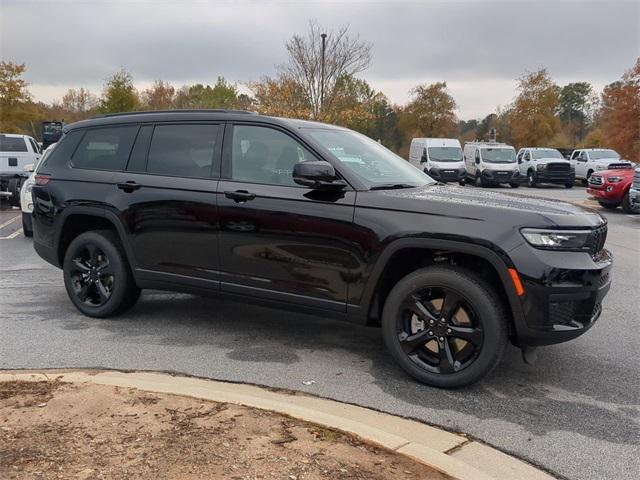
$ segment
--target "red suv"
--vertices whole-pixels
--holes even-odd
[[[589,179],[587,193],[596,198],[599,204],[603,207],[609,209],[614,209],[621,205],[624,213],[640,213],[640,210],[634,208],[630,202],[629,195],[629,190],[634,178],[634,170],[633,165],[630,165],[597,172],[592,174]]]

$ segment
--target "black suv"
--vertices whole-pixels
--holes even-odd
[[[457,387],[479,380],[498,363],[508,340],[522,348],[571,340],[589,329],[601,313],[601,302],[610,287],[611,255],[603,247],[608,227],[600,214],[561,202],[441,185],[373,140],[347,129],[308,121],[266,117],[238,111],[166,111],[105,116],[68,125],[57,148],[38,169],[34,194],[34,245],[41,258],[63,269],[65,286],[72,302],[85,315],[108,318],[132,307],[144,288],[203,294],[217,294],[379,326],[389,351],[406,372],[422,382],[441,387]]]

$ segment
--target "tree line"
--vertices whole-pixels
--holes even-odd
[[[133,76],[123,68],[106,80],[100,96],[84,88],[69,89],[61,100],[48,103],[34,101],[23,77],[26,65],[4,61],[0,62],[0,125],[3,133],[26,133],[39,137],[39,122],[49,120],[77,121],[100,114],[144,110],[181,109],[229,109],[250,110],[269,115],[309,119],[341,125],[359,131],[379,141],[406,158],[411,137],[458,137],[462,141],[488,138],[491,129],[496,129],[499,140],[516,146],[587,147],[611,147],[630,160],[640,161],[640,59],[616,81],[606,86],[599,96],[587,81],[558,86],[545,68],[523,74],[517,81],[517,92],[513,101],[482,118],[464,121],[457,118],[457,104],[444,82],[417,85],[410,92],[410,100],[404,105],[393,104],[385,94],[372,88],[361,75],[372,62],[372,45],[351,34],[346,26],[334,31],[326,31],[317,22],[311,21],[307,33],[293,35],[285,44],[288,61],[276,68],[276,74],[248,83],[242,88],[221,76],[209,84],[200,83],[178,87],[157,79],[150,88],[136,90]],[[321,35],[327,33],[323,60]]]

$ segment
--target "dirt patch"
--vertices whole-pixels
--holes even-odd
[[[234,405],[164,394],[154,394],[132,389],[87,384],[80,385],[55,382],[2,382],[0,386],[0,479],[51,479],[66,478],[89,479],[190,479],[213,478],[237,480],[252,479],[445,479],[449,477],[400,455],[364,442],[356,437],[272,412]]]

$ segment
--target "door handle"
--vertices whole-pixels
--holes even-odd
[[[142,185],[137,183],[133,181],[126,181],[128,182],[121,183],[117,183],[117,188],[122,190],[128,193],[130,193],[141,188]]]
[[[234,191],[225,191],[224,193],[226,198],[232,199],[237,202],[242,202],[251,200],[255,199],[256,195],[252,193],[245,190],[238,190]]]

